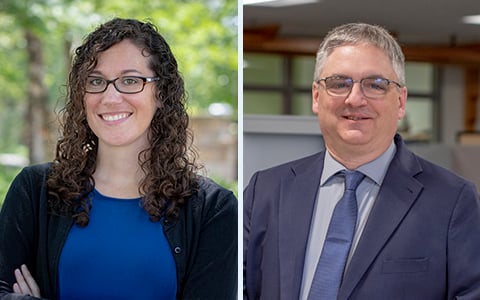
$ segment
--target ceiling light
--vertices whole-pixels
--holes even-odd
[[[469,24],[473,24],[480,25],[480,15],[472,15],[468,16],[464,16],[462,19],[463,23]]]
[[[254,5],[258,6],[275,7],[291,6],[304,4],[313,3],[319,2],[319,0],[244,0],[242,5]]]

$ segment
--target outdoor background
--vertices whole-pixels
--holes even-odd
[[[13,178],[23,166],[53,160],[55,143],[58,132],[55,112],[62,108],[65,101],[66,81],[74,49],[82,43],[84,37],[102,23],[114,17],[133,18],[153,23],[171,46],[186,84],[192,127],[195,133],[195,142],[207,175],[237,192],[237,129],[237,1],[229,0],[180,1],[118,0],[114,1],[94,0],[1,0],[0,8],[0,206]]]

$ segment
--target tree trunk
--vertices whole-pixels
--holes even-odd
[[[43,50],[42,40],[27,28],[25,35],[28,57],[28,89],[27,94],[28,100],[28,104],[26,120],[26,143],[29,149],[29,156],[30,164],[44,162],[51,157],[47,157],[47,143],[49,135],[48,121],[50,116],[48,101],[48,92],[44,82],[44,73]]]

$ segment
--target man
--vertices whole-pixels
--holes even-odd
[[[245,298],[250,299],[444,299],[480,299],[480,204],[474,185],[448,171],[417,156],[407,149],[400,136],[396,134],[397,122],[404,117],[407,94],[404,71],[404,56],[397,42],[387,31],[380,27],[366,24],[355,23],[338,26],[328,34],[318,49],[312,92],[312,109],[317,116],[327,150],[314,155],[255,173],[244,192],[244,280]],[[352,220],[336,212],[344,211],[339,203],[354,203],[353,225],[344,225]],[[357,171],[359,184],[351,189],[348,179],[353,170]]]

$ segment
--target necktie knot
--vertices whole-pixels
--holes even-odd
[[[358,171],[344,170],[341,172],[344,174],[345,178],[345,190],[350,190],[355,191],[365,176],[364,174]]]

